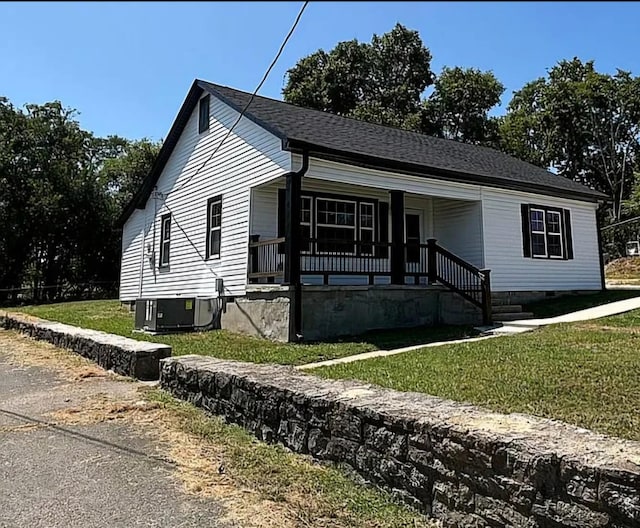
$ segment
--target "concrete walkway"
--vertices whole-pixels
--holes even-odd
[[[296,369],[307,370],[323,367],[395,355],[420,349],[460,343],[467,343],[479,341],[501,336],[517,334],[533,330],[541,326],[590,320],[615,315],[640,308],[640,291],[639,296],[625,300],[613,302],[590,308],[554,317],[539,319],[527,319],[512,321],[503,326],[477,327],[484,335],[478,337],[421,344],[392,350],[379,350],[355,355],[297,366]]]
[[[441,346],[447,344],[465,343],[485,340],[494,337],[498,337],[495,335],[484,336],[445,341],[422,344],[391,350],[378,350],[340,358],[296,366],[295,368],[299,370],[305,370],[334,365],[348,363],[380,357],[384,357],[403,353],[425,348]]]
[[[550,318],[521,320],[511,321],[504,326],[486,330],[491,333],[501,335],[519,333],[532,330],[539,327],[552,324],[567,323],[591,320],[614,315],[640,308],[640,291],[639,296],[619,301],[609,303],[586,309]]]

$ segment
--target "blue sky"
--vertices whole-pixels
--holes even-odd
[[[82,126],[100,136],[116,134],[131,138],[149,137],[155,139],[164,138],[193,79],[197,77],[252,92],[275,54],[302,2],[232,2],[226,3],[182,2],[108,3],[80,2],[76,3],[0,3],[0,94],[19,106],[29,102],[41,103],[57,99],[79,111]],[[506,87],[503,104],[526,82],[540,76],[560,59],[577,56],[584,60],[595,59],[598,70],[614,73],[617,66],[640,76],[640,4],[620,2],[549,2],[545,3],[459,2],[311,2],[291,40],[260,94],[280,98],[285,72],[300,58],[320,48],[331,49],[337,42],[354,38],[369,42],[373,33],[382,34],[399,22],[418,31],[433,56],[432,68],[437,72],[445,65],[472,67],[493,71]]]

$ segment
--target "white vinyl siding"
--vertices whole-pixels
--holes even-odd
[[[479,268],[484,267],[482,220],[482,208],[480,202],[467,202],[463,201],[437,198],[433,200],[434,236],[439,244],[458,256]],[[514,226],[519,229],[519,225]]]
[[[143,233],[144,219],[144,211],[135,209],[127,221],[123,231],[122,244],[122,255],[120,275],[120,300],[125,301],[132,301],[139,297],[139,283],[141,272],[141,265],[144,259]]]
[[[529,291],[594,290],[600,289],[601,285],[596,219],[596,204],[514,191],[484,188],[482,194],[485,255],[485,267],[491,269],[492,291]],[[570,212],[574,259],[564,260],[558,258],[524,258],[522,233],[521,204],[534,203],[542,206],[568,209]]]
[[[171,265],[166,269],[158,268],[159,256],[156,246],[155,267],[137,251],[128,249],[123,252],[120,299],[127,300],[142,297],[146,298],[188,296],[215,297],[215,278],[223,278],[225,295],[241,295],[245,292],[247,269],[249,226],[249,203],[250,187],[278,177],[291,168],[290,155],[281,149],[281,140],[244,117],[212,159],[207,160],[238,116],[237,112],[212,96],[210,100],[210,128],[206,134],[198,134],[199,105],[195,108],[157,183],[157,191],[167,199],[150,197],[145,208],[150,221],[155,215],[155,221],[146,236],[147,241],[153,238],[155,228],[155,245],[159,241],[160,217],[171,210],[172,216]],[[220,259],[203,260],[206,256],[207,201],[211,196],[223,195]],[[123,232],[123,250],[125,241],[141,239],[143,210],[136,210],[125,224]],[[132,276],[139,278],[141,261],[144,271],[142,291],[134,290]],[[195,174],[207,159],[205,167]],[[188,235],[191,245],[182,230]]]

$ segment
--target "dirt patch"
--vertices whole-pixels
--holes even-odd
[[[224,521],[237,523],[241,526],[253,528],[275,528],[301,526],[296,520],[297,514],[285,505],[260,498],[257,491],[239,487],[224,469],[224,456],[222,448],[180,430],[178,421],[170,410],[159,403],[145,400],[146,388],[138,388],[136,400],[116,401],[105,395],[96,397],[80,406],[71,407],[51,413],[52,421],[57,425],[87,425],[105,422],[121,422],[137,428],[139,432],[154,441],[162,459],[168,461],[175,467],[176,475],[182,483],[186,492],[205,498],[212,498],[223,503],[228,514]]]
[[[0,350],[13,364],[25,367],[45,367],[53,370],[64,379],[71,380],[77,380],[89,378],[111,378],[116,379],[121,377],[106,371],[85,358],[70,351],[58,348],[50,344],[41,341],[37,341],[16,332],[0,330]]]
[[[624,257],[612,261],[605,266],[605,274],[608,279],[640,279],[640,257]]]

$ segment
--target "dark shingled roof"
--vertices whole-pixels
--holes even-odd
[[[493,149],[438,138],[396,128],[374,124],[321,111],[309,109],[257,95],[245,113],[246,117],[282,139],[284,149],[294,152],[308,151],[312,156],[369,167],[454,181],[486,185],[590,201],[605,200],[607,196],[583,185]],[[222,100],[240,112],[251,98],[250,93],[196,79],[169,133],[156,163],[144,184],[123,216],[125,221],[135,207],[143,207],[203,90]]]

